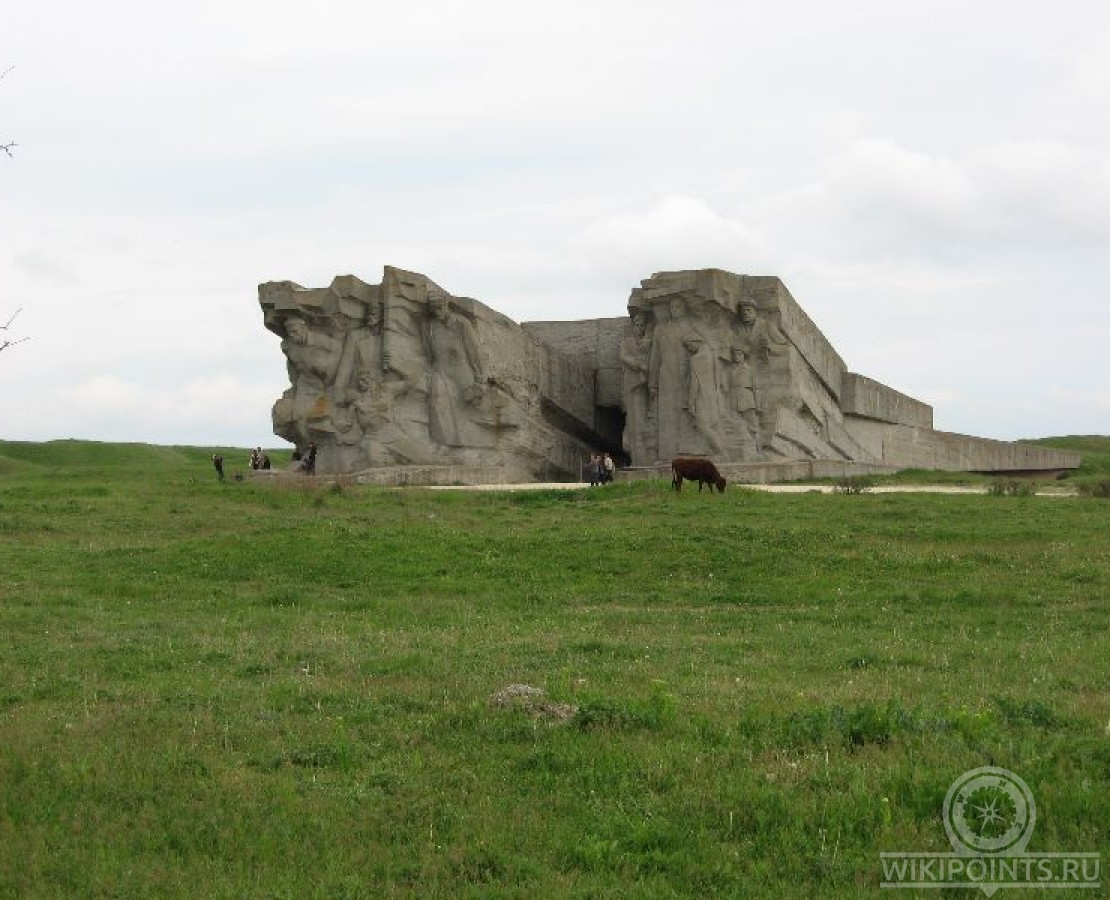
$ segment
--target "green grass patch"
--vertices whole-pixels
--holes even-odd
[[[1110,561],[1105,500],[1081,497],[890,494],[675,494],[664,481],[609,486],[605,490],[472,493],[215,480],[208,449],[62,442],[0,445],[0,897],[852,897],[878,893],[880,851],[948,851],[939,807],[955,777],[983,764],[1012,768],[1032,786],[1039,814],[1031,852],[1106,851],[1110,803]],[[510,684],[542,689],[542,700],[502,708],[489,699]],[[223,448],[230,472],[246,467],[247,451]]]

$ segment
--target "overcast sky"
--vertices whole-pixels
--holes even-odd
[[[282,278],[315,288],[346,272],[377,283],[385,263],[421,272],[455,294],[472,296],[519,321],[624,316],[629,290],[654,271],[709,267],[780,277],[852,369],[933,404],[938,428],[998,438],[1110,432],[1110,7],[1100,0],[868,2],[590,0],[586,2],[192,2],[38,2],[7,4],[0,29],[0,127],[0,143],[17,142],[12,160],[0,155],[0,323],[23,308],[7,336],[32,339],[0,353],[0,439],[73,438],[180,444],[283,445],[270,428],[270,406],[288,384],[278,338],[263,329],[256,284]]]

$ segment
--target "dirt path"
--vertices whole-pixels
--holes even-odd
[[[428,490],[509,491],[536,490],[578,490],[590,487],[586,482],[573,483],[561,482],[557,483],[535,483],[472,485],[428,486]],[[877,485],[867,489],[865,493],[928,493],[951,494],[985,494],[989,493],[987,485]],[[830,484],[742,484],[741,488],[774,493],[835,493],[836,487]],[[1036,496],[1063,497],[1076,496],[1076,491],[1068,488],[1051,487],[1036,491]],[[593,489],[604,490],[604,486]]]

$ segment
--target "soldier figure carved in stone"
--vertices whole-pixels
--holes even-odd
[[[280,346],[287,359],[287,366],[291,387],[274,406],[274,426],[277,433],[295,443],[298,447],[306,445],[311,439],[310,431],[330,432],[334,430],[331,420],[332,409],[327,392],[333,383],[343,344],[324,332],[311,330],[302,316],[293,314],[286,317],[284,323],[285,338]]]
[[[461,447],[473,444],[471,424],[472,408],[478,406],[485,394],[485,382],[474,327],[466,317],[451,311],[448,297],[444,292],[430,291],[428,296],[429,314],[425,335],[429,365],[429,430],[434,441],[450,447]]]
[[[644,311],[638,310],[631,315],[631,331],[621,340],[620,355],[623,371],[622,389],[625,408],[625,419],[623,441],[624,448],[634,459],[647,459],[654,451],[654,439],[650,434],[650,421],[653,415],[648,394],[648,368],[650,340],[647,335],[647,317]]]

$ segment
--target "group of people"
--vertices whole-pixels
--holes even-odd
[[[607,451],[600,454],[592,454],[587,467],[587,478],[591,487],[612,482],[616,466],[614,461]]]
[[[314,442],[310,442],[303,454],[295,450],[292,457],[296,470],[308,475],[314,475],[316,468],[317,447]],[[269,470],[272,466],[270,458],[259,446],[251,450],[249,458],[249,469],[254,470]],[[215,453],[212,457],[213,465],[219,480],[223,481],[225,477],[224,464],[224,456]],[[240,482],[243,478],[242,474],[235,474],[234,479]]]
[[[249,460],[249,465],[252,470],[267,470],[271,468],[271,462],[267,455],[260,447],[252,449]]]
[[[271,462],[267,454],[260,447],[252,449],[249,459],[249,467],[253,470],[269,470],[271,467]],[[224,457],[219,454],[213,454],[212,459],[213,465],[219,480],[221,481],[225,480],[224,461]],[[242,480],[243,476],[240,473],[234,476],[235,480]]]

